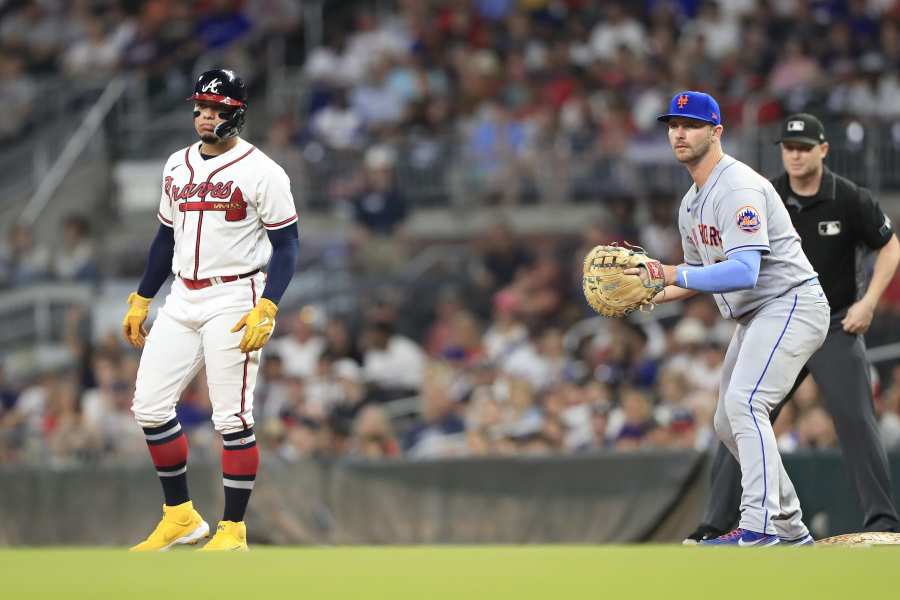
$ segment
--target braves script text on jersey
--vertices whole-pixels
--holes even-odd
[[[723,317],[739,322],[723,363],[715,426],[718,436],[740,462],[742,474],[741,528],[793,539],[807,535],[797,495],[783,467],[768,414],[786,396],[804,364],[825,339],[831,310],[781,199],[768,180],[734,158],[724,154],[700,190],[694,185],[683,198],[678,214],[686,264],[709,266],[727,259],[735,251],[758,250],[763,254],[755,288],[714,295]]]

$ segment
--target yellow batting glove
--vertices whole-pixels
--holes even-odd
[[[240,319],[238,323],[230,330],[233,334],[245,328],[244,334],[239,346],[242,352],[247,353],[261,349],[270,338],[275,324],[275,318],[278,308],[273,302],[266,298],[260,298],[255,307]]]
[[[130,307],[123,320],[123,332],[126,339],[134,348],[143,348],[147,334],[144,323],[148,316],[151,299],[141,296],[133,291],[129,296],[127,301]]]

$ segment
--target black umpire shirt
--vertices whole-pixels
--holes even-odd
[[[874,199],[870,191],[835,173],[825,167],[819,191],[815,196],[801,196],[791,191],[787,173],[770,180],[783,200],[802,242],[802,248],[818,273],[819,279],[830,304],[833,315],[846,309],[857,300],[857,248],[863,246],[873,250],[881,249],[890,239],[893,233],[891,222]]]

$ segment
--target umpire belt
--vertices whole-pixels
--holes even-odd
[[[230,282],[250,277],[260,272],[260,268],[244,274],[215,277],[194,280],[179,276],[182,281],[187,288],[193,290],[198,290],[218,284]]]

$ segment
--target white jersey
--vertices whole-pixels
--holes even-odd
[[[239,137],[237,145],[221,155],[205,159],[199,154],[200,142],[172,154],[166,162],[163,173],[162,192],[158,216],[161,222],[173,228],[175,243],[172,270],[177,276],[193,279],[240,275],[264,268],[268,263],[273,250],[265,232],[292,225],[298,219],[288,177],[283,169],[257,148]]]
[[[758,250],[763,252],[757,285],[751,289],[713,295],[724,318],[737,318],[748,314],[767,302],[804,282],[816,278],[817,274],[802,249],[800,238],[780,197],[770,182],[747,165],[725,154],[700,190],[694,184],[684,197],[679,210],[679,223],[685,262],[694,266],[707,266],[726,260],[730,254],[746,250]]]

